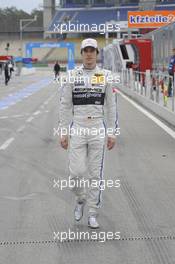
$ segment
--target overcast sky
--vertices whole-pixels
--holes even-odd
[[[29,13],[32,12],[30,11],[36,8],[39,9],[41,4],[42,6],[43,4],[43,0],[0,0],[0,8],[2,8],[14,6],[18,9],[21,9]]]

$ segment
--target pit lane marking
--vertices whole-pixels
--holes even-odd
[[[10,138],[3,143],[0,147],[0,150],[4,150],[7,149],[9,145],[13,142],[15,138],[13,137]]]
[[[32,114],[36,116],[41,113],[41,111],[39,110],[35,112]]]
[[[27,126],[24,125],[20,127],[17,129],[17,132],[22,132],[25,128]]]
[[[129,98],[120,91],[118,91],[118,95],[119,94],[126,100],[142,113],[149,118],[161,128],[174,139],[175,139],[175,131],[174,131],[170,128],[157,118],[146,110],[131,99]]]
[[[29,123],[30,122],[35,118],[32,116],[31,116],[25,121]]]

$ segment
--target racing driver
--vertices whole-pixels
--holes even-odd
[[[108,81],[112,75],[110,71],[104,69],[100,69],[97,65],[97,56],[99,52],[96,39],[87,38],[83,40],[81,44],[82,66],[76,67],[75,69],[68,71],[67,77],[69,77],[62,87],[62,93],[60,103],[60,128],[67,132],[60,137],[60,143],[63,149],[69,149],[69,163],[70,179],[76,183],[72,189],[76,197],[76,204],[74,212],[75,221],[79,221],[83,215],[84,206],[87,202],[88,210],[88,226],[91,228],[99,228],[99,224],[97,220],[98,210],[101,204],[101,182],[103,178],[105,145],[107,145],[108,150],[111,150],[114,146],[116,142],[116,131],[118,124],[115,96],[112,90],[112,83]],[[86,175],[88,175],[87,179],[89,180],[88,193],[86,193],[86,188],[81,183]],[[70,129],[75,132],[70,134],[70,133]],[[102,137],[101,131],[105,131]]]

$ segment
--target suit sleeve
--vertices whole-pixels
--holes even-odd
[[[111,82],[109,81],[107,81],[106,88],[106,103],[107,121],[107,132],[108,136],[114,136],[117,134],[118,128],[118,117],[117,104],[116,95],[113,91],[112,86],[113,86]],[[110,78],[106,80],[111,80],[112,78],[111,72],[107,75],[111,77]]]
[[[61,89],[60,101],[60,105],[59,122],[60,120],[59,127],[62,129],[67,129],[67,131],[68,131],[70,123],[71,123],[72,117],[73,106],[72,101],[72,86],[69,81],[69,74],[71,73],[68,73],[66,77],[66,80]]]

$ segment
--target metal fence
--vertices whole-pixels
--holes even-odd
[[[134,71],[131,69],[126,69],[128,70],[123,70],[121,73],[121,85],[130,89],[144,97],[155,102],[156,103],[174,112],[175,110],[175,74],[174,77],[162,72],[154,72],[156,71],[149,72],[151,71],[141,72]]]

